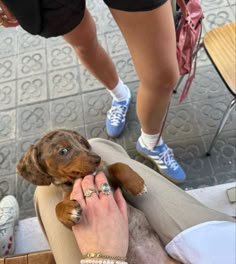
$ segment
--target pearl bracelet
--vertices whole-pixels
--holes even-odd
[[[113,260],[109,260],[93,259],[83,259],[79,262],[82,264],[127,264],[129,263],[125,261]]]

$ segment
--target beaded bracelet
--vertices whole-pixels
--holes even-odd
[[[115,260],[111,260],[105,259],[107,260],[97,259],[83,259],[79,262],[82,264],[128,264],[128,262],[124,261]]]
[[[82,255],[82,258],[85,259],[89,258],[92,259],[94,258],[99,259],[106,259],[113,260],[122,261],[126,261],[126,257],[114,256],[106,255],[99,252],[100,253],[88,253],[84,255]]]

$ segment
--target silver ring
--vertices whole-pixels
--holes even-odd
[[[111,188],[109,184],[105,182],[106,183],[102,183],[100,188],[99,192],[101,192],[106,195],[109,195],[111,192]]]
[[[85,189],[84,192],[84,196],[87,197],[91,197],[93,193],[97,193],[96,192],[94,189],[87,188],[89,189]]]

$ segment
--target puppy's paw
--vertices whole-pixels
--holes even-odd
[[[148,190],[146,184],[144,184],[143,189],[138,195],[142,195],[148,192]]]
[[[56,214],[60,222],[64,223],[63,224],[69,228],[71,228],[79,222],[81,218],[82,212],[82,210],[79,204],[76,200],[65,200],[56,205]]]

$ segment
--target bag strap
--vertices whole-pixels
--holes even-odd
[[[161,125],[161,128],[158,139],[157,138],[156,145],[157,145],[162,135],[165,125],[169,109],[170,105],[170,102],[169,102],[167,107],[165,115]]]
[[[188,15],[188,10],[186,5],[185,0],[176,0],[177,3],[181,10],[183,16],[185,19]]]

